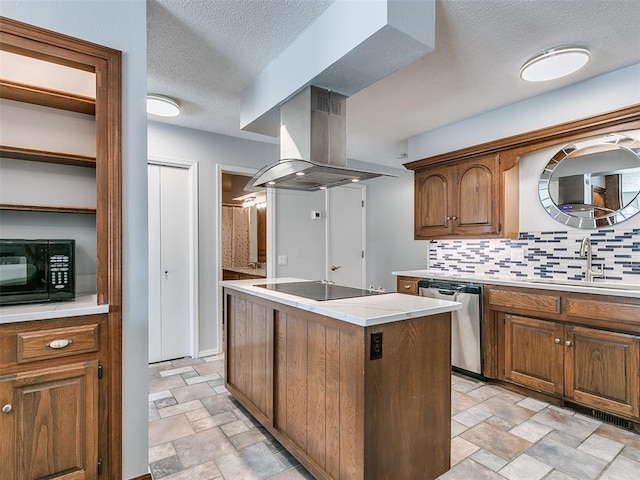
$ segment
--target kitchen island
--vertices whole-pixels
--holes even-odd
[[[461,308],[459,303],[393,293],[325,301],[311,300],[261,287],[266,283],[300,282],[296,279],[223,281],[224,297],[225,375],[227,390],[318,479],[434,479],[450,468],[450,353],[451,335],[450,312]]]

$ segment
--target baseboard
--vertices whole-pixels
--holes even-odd
[[[199,352],[198,354],[198,358],[215,355],[222,353],[217,350],[219,349],[211,349],[209,350],[204,350]]]
[[[153,480],[152,474],[151,473],[147,473],[133,478],[129,480]]]

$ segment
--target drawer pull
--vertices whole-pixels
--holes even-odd
[[[408,284],[404,285],[404,288],[407,289],[411,289],[412,287],[412,285]]]
[[[10,413],[12,410],[12,405],[8,404],[7,404],[2,407],[2,412],[5,413]]]
[[[57,339],[59,340],[54,340],[45,344],[47,346],[54,349],[61,349],[66,347],[72,343],[72,339]]]

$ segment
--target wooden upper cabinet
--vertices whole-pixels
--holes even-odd
[[[502,201],[502,191],[500,155],[490,154],[451,164],[431,166],[416,170],[415,177],[415,238],[420,239],[472,237],[494,237],[503,236],[504,213],[509,210],[509,218],[513,218],[512,210],[518,208],[517,202]]]
[[[444,235],[452,234],[453,223],[448,220],[450,210],[452,209],[451,201],[452,186],[451,167],[442,167],[416,172],[415,177],[415,238]]]

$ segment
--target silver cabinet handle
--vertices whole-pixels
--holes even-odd
[[[72,343],[72,339],[59,339],[46,343],[46,346],[55,349],[61,349],[66,347]]]
[[[555,338],[554,342],[557,344],[560,344],[561,340],[559,338]]]
[[[8,413],[12,411],[12,405],[8,404],[7,404],[2,407],[2,412],[4,413]]]
[[[408,284],[404,285],[404,288],[407,289],[411,289],[412,287],[412,285]]]
[[[457,220],[458,217],[457,216],[453,216],[452,218],[453,220]]]
[[[447,221],[452,219],[452,217],[451,216],[447,216],[446,219]]]
[[[568,340],[566,342],[565,340],[565,345],[567,346],[571,346],[572,344],[572,342]]]

